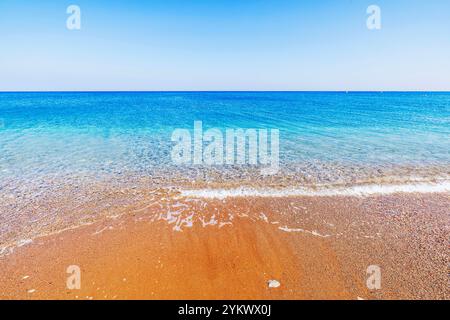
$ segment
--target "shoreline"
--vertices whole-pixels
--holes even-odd
[[[309,197],[208,199],[191,203],[170,199],[172,211],[163,213],[160,206],[152,204],[131,210],[115,218],[104,219],[78,228],[39,238],[16,249],[9,255],[0,257],[0,299],[264,299],[391,299],[450,298],[446,284],[448,259],[445,254],[450,219],[448,212],[450,201],[446,194],[395,194],[367,198],[349,197]],[[382,290],[371,291],[366,286],[366,267],[373,264],[379,265],[383,271]],[[81,271],[81,290],[68,290],[66,267],[79,264]],[[280,288],[270,288],[267,283],[271,280],[280,281]]]
[[[106,191],[104,196],[95,201],[97,206],[110,205],[110,208],[101,213],[97,212],[89,216],[81,216],[79,220],[75,220],[68,224],[50,226],[50,231],[46,231],[26,237],[22,237],[0,243],[0,256],[11,254],[15,247],[20,247],[38,238],[55,235],[65,231],[93,224],[99,220],[110,219],[137,210],[142,207],[155,205],[161,197],[164,201],[163,210],[171,210],[170,202],[199,201],[222,200],[237,198],[261,199],[270,198],[334,198],[338,200],[344,198],[369,198],[387,196],[402,196],[416,194],[423,195],[444,194],[450,194],[450,181],[446,178],[427,180],[418,178],[404,183],[365,183],[350,185],[343,184],[290,187],[279,186],[275,187],[271,186],[242,186],[213,183],[214,184],[184,184],[168,187],[159,187],[147,189],[144,183],[135,183],[131,186],[124,185],[122,186],[105,184],[106,189],[102,189],[101,185],[96,186],[98,194]],[[96,207],[83,207],[82,210],[94,212]],[[43,206],[52,210],[57,210],[56,207],[49,207],[47,202]],[[70,206],[64,214],[71,215]],[[69,204],[62,201],[59,205]],[[76,212],[74,207],[72,212]]]
[[[422,194],[433,193],[450,193],[450,181],[444,180],[439,183],[422,182],[422,183],[413,182],[401,184],[364,184],[346,187],[338,186],[327,187],[325,186],[319,186],[315,188],[298,187],[282,188],[254,188],[250,187],[228,188],[222,188],[184,189],[180,191],[182,197],[196,197],[210,199],[221,199],[237,197],[272,197],[276,198],[283,197],[338,197],[353,196],[360,197],[379,196],[395,194],[399,194],[418,193]]]

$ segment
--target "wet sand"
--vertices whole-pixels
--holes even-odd
[[[397,194],[388,196],[354,197],[227,198],[223,200],[183,199],[159,199],[152,204],[140,203],[118,216],[101,219],[91,224],[34,239],[0,258],[0,299],[362,299],[450,299],[448,282],[450,218],[450,198],[448,194]],[[366,271],[371,264],[381,267],[381,289],[371,291],[366,285],[368,275]],[[81,289],[69,290],[66,284],[69,274],[65,272],[71,264],[81,268]],[[277,280],[281,285],[275,288],[268,285],[269,280]],[[172,203],[169,212],[161,206],[162,201]]]

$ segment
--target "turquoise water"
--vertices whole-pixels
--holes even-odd
[[[448,166],[450,162],[450,93],[342,93],[250,92],[118,93],[0,93],[0,174],[3,178],[82,173],[95,175],[128,172],[149,175],[163,168],[167,171],[174,170],[179,174],[183,169],[172,164],[170,152],[173,145],[170,139],[172,131],[177,128],[193,129],[194,121],[202,121],[204,128],[275,128],[280,130],[280,152],[281,172],[292,171],[307,176],[324,174],[328,169],[330,176],[336,176],[334,169],[338,168],[344,181],[347,168],[378,169],[405,167],[409,169]]]
[[[37,236],[78,225],[104,215],[114,215],[142,203],[147,207],[150,200],[163,211],[176,212],[179,208],[164,208],[162,201],[172,189],[198,189],[193,195],[221,196],[229,194],[261,195],[338,195],[408,191],[429,192],[450,190],[450,93],[368,93],[226,92],[118,93],[0,93],[0,254]],[[271,176],[263,176],[257,166],[245,165],[201,166],[189,165],[175,165],[170,155],[174,144],[171,140],[173,130],[181,128],[193,130],[194,121],[202,121],[204,130],[215,127],[222,130],[232,128],[278,129],[280,133],[280,171]],[[420,181],[439,185],[408,187]],[[215,192],[216,188],[230,188],[230,192]],[[236,188],[241,186],[262,188],[257,190]],[[284,193],[287,187],[298,188]]]

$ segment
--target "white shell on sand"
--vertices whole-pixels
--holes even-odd
[[[281,285],[279,281],[275,280],[269,280],[268,283],[268,287],[271,288],[276,288],[280,286]]]

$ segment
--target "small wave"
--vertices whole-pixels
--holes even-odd
[[[400,193],[446,193],[450,192],[450,181],[435,183],[416,183],[388,185],[377,184],[367,185],[362,185],[347,187],[323,187],[314,189],[302,187],[282,188],[257,188],[243,187],[231,189],[189,189],[180,191],[182,197],[190,197],[216,199],[221,199],[237,197],[294,197],[298,196],[309,197],[353,196],[365,197],[379,195],[386,195]]]

